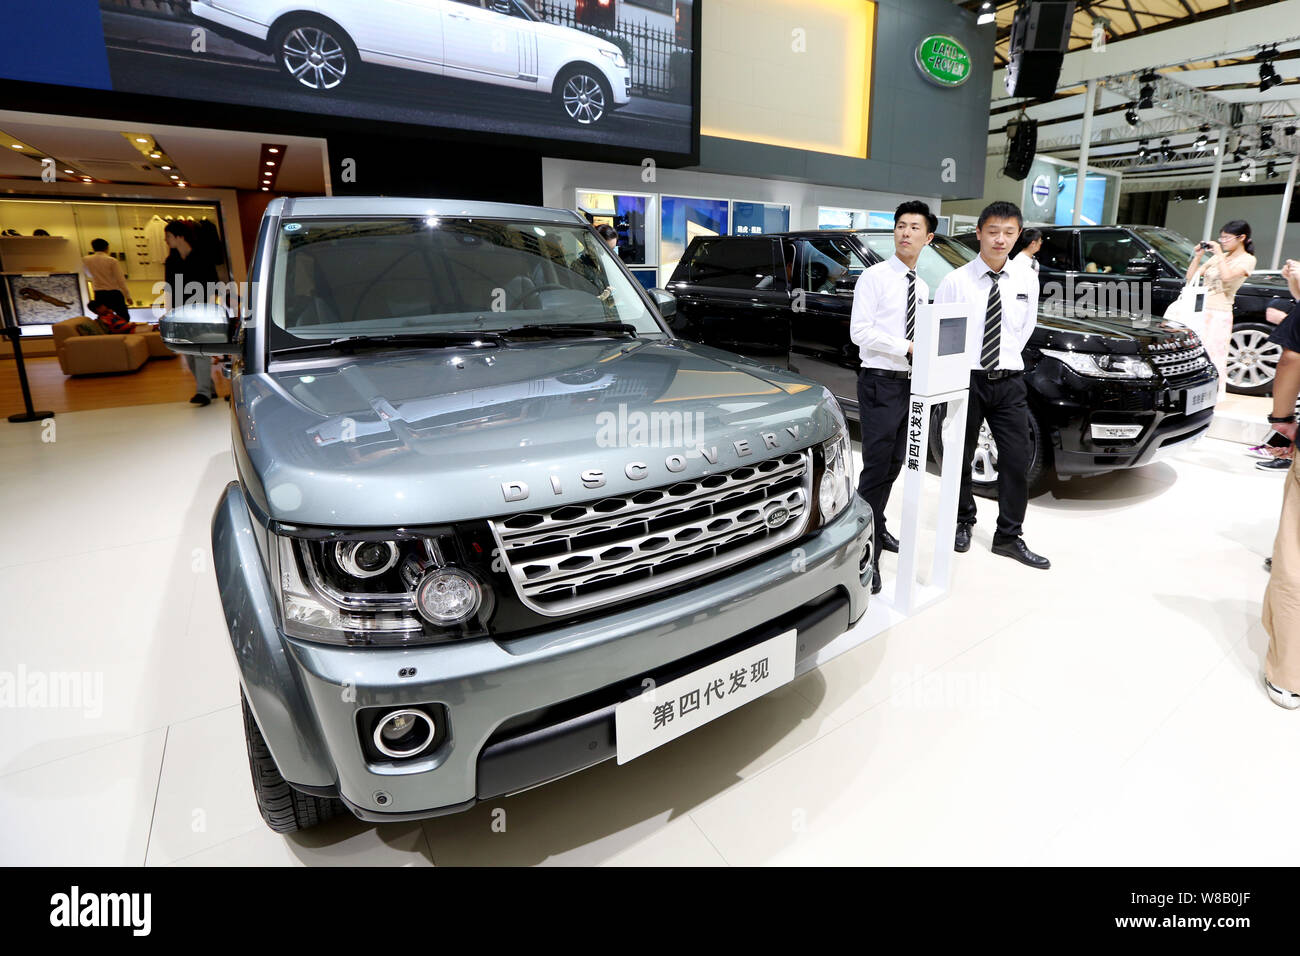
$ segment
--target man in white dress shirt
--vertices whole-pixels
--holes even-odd
[[[946,276],[936,290],[935,303],[966,302],[971,320],[982,325],[981,350],[972,368],[955,551],[968,551],[977,511],[971,485],[971,460],[982,421],[986,421],[997,448],[999,513],[992,550],[1034,568],[1048,569],[1051,562],[1029,550],[1021,537],[1028,496],[1027,477],[1030,455],[1029,415],[1022,352],[1036,326],[1039,295],[1038,273],[1008,261],[1023,226],[1020,209],[1014,203],[993,202],[980,213],[977,228],[980,256]]]
[[[896,208],[894,229],[895,255],[863,271],[855,286],[849,336],[859,349],[861,361],[857,386],[862,443],[863,469],[859,479],[858,494],[873,508],[876,564],[873,572],[872,593],[880,592],[879,556],[882,550],[898,552],[898,541],[885,530],[884,510],[893,484],[900,474],[904,460],[913,343],[917,305],[928,303],[929,289],[914,271],[923,248],[932,240],[938,221],[924,202],[909,201]]]
[[[1024,265],[1030,269],[1037,275],[1039,271],[1039,264],[1036,257],[1042,246],[1043,234],[1040,229],[1031,227],[1023,230],[1017,243],[1019,250],[1013,261],[1017,264]]]

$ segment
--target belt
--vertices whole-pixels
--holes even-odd
[[[866,374],[878,377],[893,379],[910,379],[911,375],[911,371],[901,370],[891,370],[868,367],[863,367],[862,371]]]
[[[973,370],[973,374],[984,377],[990,381],[994,381],[1023,374],[1022,370],[994,370],[990,371],[989,370]]]

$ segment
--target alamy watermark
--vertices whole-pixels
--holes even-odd
[[[103,712],[103,672],[73,672],[29,670],[21,662],[15,671],[0,671],[0,709],[81,709],[87,718],[100,718]]]
[[[596,414],[597,446],[603,448],[631,448],[638,447],[692,449],[702,446],[705,440],[705,415],[699,412],[663,411],[646,412],[628,409],[627,405],[620,403],[616,412],[607,410]]]

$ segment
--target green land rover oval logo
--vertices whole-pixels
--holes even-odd
[[[918,67],[926,78],[944,87],[956,87],[965,83],[971,71],[971,61],[967,50],[955,38],[945,35],[932,35],[923,39],[916,48],[915,60]]]

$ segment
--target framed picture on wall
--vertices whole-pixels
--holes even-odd
[[[5,276],[5,282],[13,312],[19,326],[48,326],[66,319],[85,315],[86,306],[83,300],[80,277],[75,273],[53,273],[49,274],[9,274]]]

